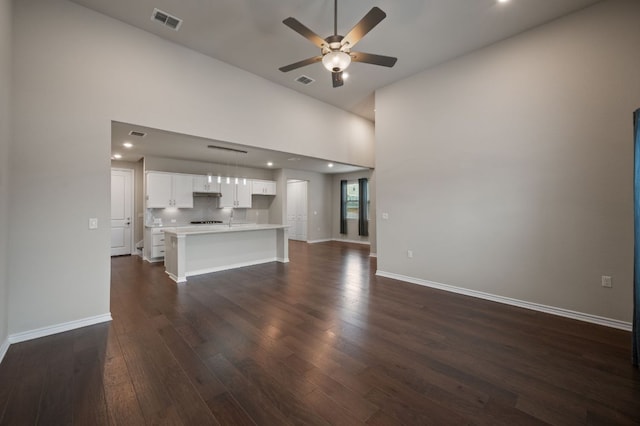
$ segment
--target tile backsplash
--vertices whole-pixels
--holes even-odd
[[[194,197],[194,207],[186,209],[167,208],[163,209],[146,209],[145,225],[149,226],[153,226],[154,222],[154,218],[161,220],[163,226],[182,225],[187,225],[190,221],[207,220],[220,220],[226,223],[229,219],[232,208],[218,208],[218,199],[214,197]],[[255,208],[247,209],[233,209],[234,221],[239,222],[245,221],[247,222],[264,224],[269,223],[269,208],[258,200],[258,202],[253,202]]]

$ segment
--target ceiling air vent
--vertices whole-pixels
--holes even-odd
[[[129,135],[134,136],[141,137],[145,137],[146,135],[146,133],[138,131],[131,131],[130,130]]]
[[[213,149],[228,151],[234,152],[247,154],[249,152],[245,150],[244,150],[226,147],[221,146],[209,145],[208,144],[208,148]]]
[[[304,85],[308,85],[314,82],[315,80],[307,76],[303,75],[302,75],[295,80],[295,81]]]
[[[152,15],[151,20],[159,22],[168,27],[176,31],[178,31],[183,21],[181,19],[171,15],[156,8],[155,8]]]

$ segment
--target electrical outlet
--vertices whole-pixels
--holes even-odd
[[[602,276],[601,279],[601,283],[602,287],[608,288],[612,288],[612,280],[611,276]]]
[[[382,219],[384,220],[388,220],[389,216],[389,214],[385,212],[383,212],[382,215]]]
[[[411,250],[407,250],[407,257],[409,258],[413,258],[413,251]]]
[[[98,219],[96,218],[89,218],[89,229],[92,230],[97,229],[98,227]]]

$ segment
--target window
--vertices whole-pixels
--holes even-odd
[[[347,201],[346,205],[347,209],[347,219],[359,219],[359,188],[358,181],[349,181],[347,185]]]

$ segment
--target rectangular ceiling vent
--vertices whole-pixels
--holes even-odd
[[[155,8],[152,15],[151,20],[158,22],[176,31],[178,31],[182,23],[182,19],[178,18],[156,8]]]
[[[213,145],[208,145],[208,148],[213,149],[228,151],[246,154],[249,152],[245,150],[244,150],[226,147]]]
[[[308,85],[314,82],[315,80],[307,76],[303,75],[299,76],[301,77],[296,78],[296,80],[295,81],[304,85]]]
[[[146,135],[146,133],[138,131],[131,131],[130,130],[129,135],[134,136],[141,137],[145,137]]]

